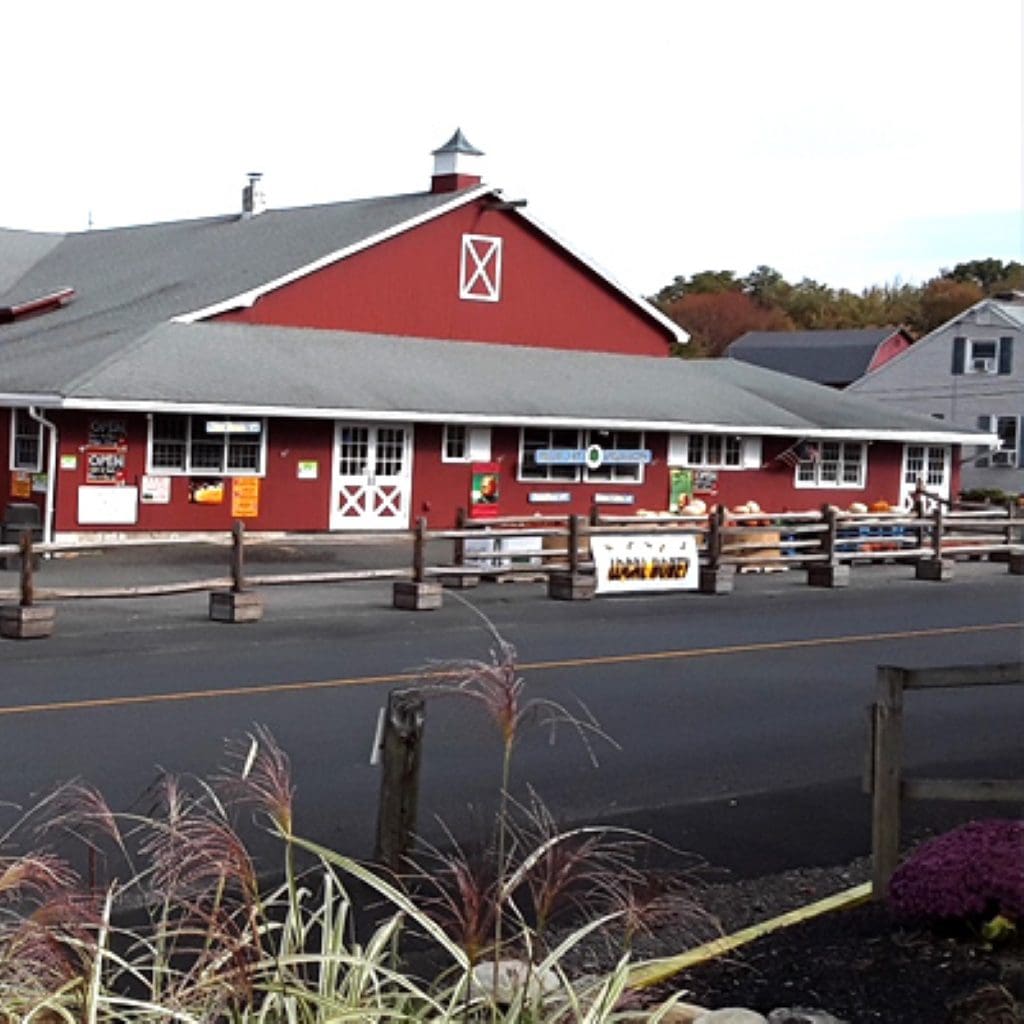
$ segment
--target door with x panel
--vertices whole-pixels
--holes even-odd
[[[332,484],[331,530],[407,529],[410,521],[409,509],[411,486],[412,426],[404,424],[370,424],[338,422],[336,426],[334,464]]]

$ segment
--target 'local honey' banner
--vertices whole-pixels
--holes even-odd
[[[691,535],[652,535],[632,534],[619,536],[612,535],[592,537],[592,549],[595,566],[597,593],[618,593],[636,591],[682,590],[698,589],[699,573],[698,555],[695,537]]]

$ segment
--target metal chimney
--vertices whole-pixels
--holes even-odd
[[[242,196],[242,219],[248,219],[261,213],[266,210],[266,197],[260,185],[262,177],[262,172],[249,172],[247,176],[249,180],[247,185],[243,187]]]

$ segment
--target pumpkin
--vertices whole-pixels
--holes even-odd
[[[872,503],[870,507],[870,511],[877,513],[886,513],[891,511],[891,506],[889,502],[883,499],[879,499]]]

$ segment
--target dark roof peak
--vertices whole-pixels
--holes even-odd
[[[483,151],[479,150],[470,143],[461,130],[461,128],[456,128],[455,132],[445,144],[432,152],[434,156],[441,154],[452,153],[459,153],[476,156],[480,156],[484,155]]]

